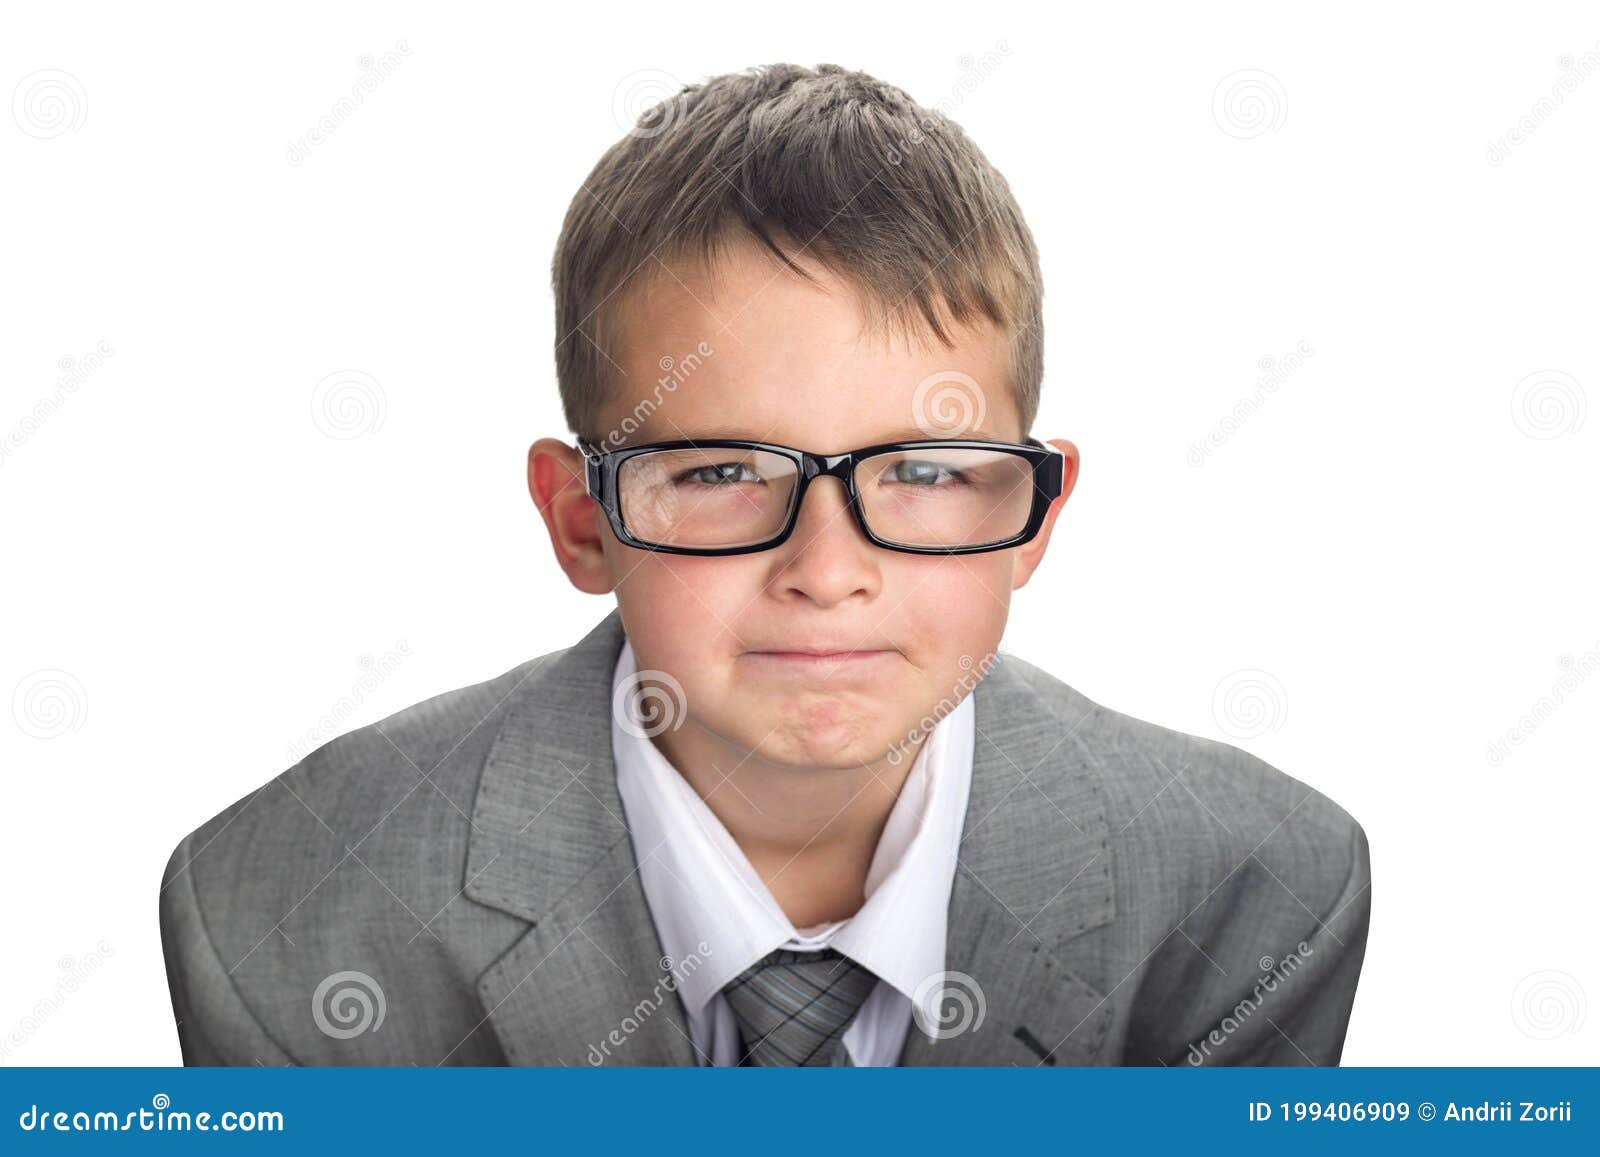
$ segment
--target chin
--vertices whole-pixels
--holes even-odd
[[[747,736],[747,745],[759,755],[772,762],[797,766],[853,768],[878,763],[886,757],[898,737],[884,733],[881,721],[857,716],[842,717],[819,706],[813,706],[787,718],[775,719],[765,727]]]

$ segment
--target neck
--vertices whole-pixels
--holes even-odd
[[[793,924],[799,927],[849,918],[863,903],[865,879],[882,832],[923,742],[901,759],[841,767],[801,767],[773,762],[689,722],[682,729],[657,737],[657,746],[728,830]]]

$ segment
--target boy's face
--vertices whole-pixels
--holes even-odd
[[[775,548],[746,555],[695,557],[633,549],[617,541],[601,508],[584,494],[582,456],[565,444],[542,439],[530,453],[530,487],[549,526],[558,557],[576,585],[589,592],[614,591],[640,671],[666,671],[683,686],[683,727],[662,732],[657,744],[695,746],[701,731],[752,757],[796,767],[847,767],[877,764],[893,749],[922,738],[917,722],[941,704],[957,704],[992,659],[1006,623],[1010,593],[1027,581],[1042,555],[1055,517],[1077,476],[1077,452],[1070,442],[1053,442],[1066,456],[1063,491],[1038,538],[1018,548],[964,556],[913,555],[876,547],[859,532],[838,479],[818,477],[806,492],[792,536]],[[717,436],[773,442],[816,453],[836,453],[885,441],[947,437],[1020,442],[1024,435],[1011,394],[1005,346],[993,326],[957,334],[957,346],[865,337],[854,291],[814,262],[797,258],[825,287],[810,285],[750,244],[739,244],[719,263],[716,282],[665,271],[629,300],[621,365],[626,397],[605,412],[592,436],[606,449],[657,441]],[[657,401],[641,422],[624,424],[642,398]],[[682,362],[703,343],[712,351],[691,369]],[[657,386],[676,367],[683,380],[668,391]],[[815,658],[795,652],[853,652]]]

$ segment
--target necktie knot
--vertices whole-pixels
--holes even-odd
[[[740,1027],[742,1064],[766,1066],[815,1066],[851,1064],[841,1036],[878,980],[874,973],[830,947],[817,951],[775,949],[733,979],[723,989]]]

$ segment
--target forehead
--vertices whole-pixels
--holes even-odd
[[[807,281],[752,241],[732,242],[709,271],[661,265],[618,304],[618,336],[611,351],[623,395],[604,410],[602,435],[626,421],[624,444],[695,436],[749,437],[825,452],[907,437],[962,437],[1016,440],[1023,436],[1011,391],[1006,342],[993,323],[946,329],[953,344],[945,345],[928,329],[872,331],[859,288],[804,254],[790,254],[815,280]]]

